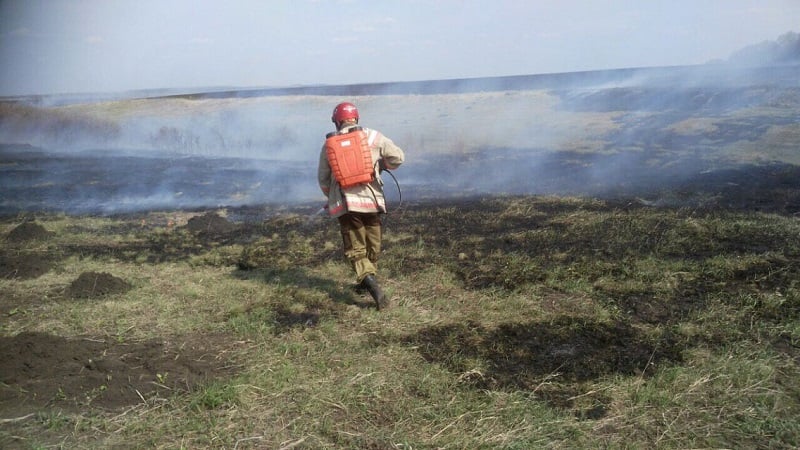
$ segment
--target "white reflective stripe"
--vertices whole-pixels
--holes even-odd
[[[376,130],[370,130],[368,136],[368,145],[371,146],[372,146],[374,142],[377,138],[379,134]]]

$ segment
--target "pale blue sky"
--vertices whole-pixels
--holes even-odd
[[[726,57],[743,46],[774,39],[789,31],[800,32],[800,0],[531,0],[527,1],[413,0],[218,0],[0,0],[0,95],[107,92],[157,88],[246,87],[340,84],[550,73],[632,67],[698,64]]]

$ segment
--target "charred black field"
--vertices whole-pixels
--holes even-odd
[[[273,91],[226,92],[93,102],[64,99],[16,99],[0,103],[0,188],[0,448],[754,448],[788,449],[800,446],[800,163],[800,101],[797,66],[730,73],[712,67],[476,80]],[[380,311],[356,289],[341,251],[337,222],[315,214],[321,205],[314,178],[322,128],[310,124],[342,95],[353,96],[370,118],[407,151],[407,163],[385,180],[391,210],[384,218],[384,246],[378,268],[393,307]]]

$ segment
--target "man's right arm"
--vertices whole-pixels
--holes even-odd
[[[323,146],[320,156],[318,167],[318,182],[321,189],[324,195],[328,196],[330,191],[332,172],[328,161],[326,152]]]

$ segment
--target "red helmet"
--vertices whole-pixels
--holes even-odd
[[[359,116],[358,110],[355,105],[351,103],[347,102],[342,102],[335,107],[332,114],[332,123],[338,124],[345,120],[350,119],[356,119],[358,122]]]

